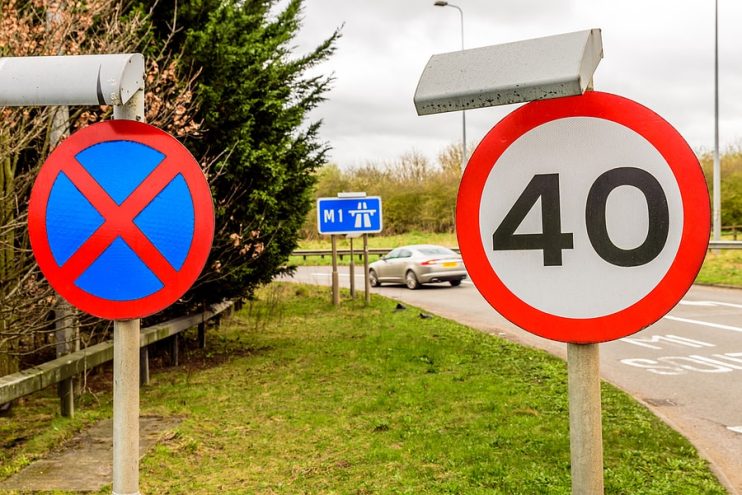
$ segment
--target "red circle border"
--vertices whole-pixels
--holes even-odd
[[[622,338],[649,326],[670,311],[685,294],[697,276],[707,252],[710,232],[710,210],[708,190],[698,159],[682,136],[667,122],[651,110],[627,98],[607,93],[591,91],[583,95],[530,102],[509,114],[489,131],[471,156],[462,178],[457,198],[456,219],[458,243],[470,277],[484,298],[509,321],[530,332],[548,339],[571,343],[598,343]],[[595,117],[618,123],[638,133],[653,145],[669,165],[678,184],[683,208],[684,222],[677,254],[668,271],[653,290],[634,304],[611,314],[589,318],[568,318],[544,312],[529,305],[509,290],[495,272],[487,257],[480,233],[479,212],[484,187],[490,172],[506,149],[524,134],[537,126],[559,119],[572,117]]]
[[[192,285],[201,273],[210,253],[214,232],[214,209],[209,185],[198,163],[188,150],[173,136],[151,125],[129,120],[113,120],[94,124],[78,131],[65,140],[52,152],[43,165],[34,183],[31,193],[28,210],[28,224],[31,246],[40,268],[52,287],[71,304],[84,312],[106,319],[115,320],[124,320],[144,317],[162,310],[179,299]],[[194,210],[194,233],[189,251],[175,280],[162,280],[163,287],[154,293],[136,300],[118,301],[109,300],[91,294],[77,287],[73,280],[65,279],[51,252],[46,229],[46,208],[53,185],[58,175],[79,152],[96,144],[108,141],[131,141],[143,144],[179,161],[179,173],[183,175],[192,197]]]

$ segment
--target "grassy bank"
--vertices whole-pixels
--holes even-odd
[[[164,433],[162,442],[142,460],[141,489],[146,494],[566,494],[570,492],[568,425],[565,364],[555,358],[438,318],[420,319],[416,310],[394,311],[396,302],[376,297],[367,309],[358,301],[346,301],[337,309],[328,304],[327,290],[291,285],[272,285],[217,333],[211,333],[207,351],[194,351],[186,365],[154,374],[152,385],[142,389],[142,413],[183,417],[177,429]],[[689,443],[624,394],[603,385],[606,494],[725,493]],[[65,421],[57,421],[56,428],[67,428]]]
[[[696,280],[697,283],[738,287],[742,287],[742,250],[718,250],[708,252],[702,268]]]

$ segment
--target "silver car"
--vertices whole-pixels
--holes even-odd
[[[461,256],[448,248],[435,245],[411,245],[397,248],[393,250],[379,260],[369,264],[369,278],[371,286],[377,287],[384,283],[404,283],[408,288],[413,290],[419,288],[424,283],[446,282],[455,287],[460,285],[467,275]]]

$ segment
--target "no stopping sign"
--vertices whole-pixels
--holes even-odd
[[[457,202],[457,227],[459,246],[470,276],[481,293],[498,312],[525,330],[550,339],[575,343],[596,343],[621,338],[650,325],[669,311],[684,295],[697,275],[708,247],[710,220],[708,192],[698,159],[678,132],[654,112],[628,99],[606,93],[590,92],[580,96],[531,102],[508,115],[489,132],[472,155],[461,182]]]
[[[172,136],[150,125],[133,121],[119,120],[98,123],[78,131],[61,143],[48,158],[40,170],[31,193],[28,218],[30,241],[40,268],[54,289],[78,309],[102,318],[117,320],[145,317],[170,306],[189,289],[205,265],[211,248],[214,229],[214,212],[208,183],[195,158]]]

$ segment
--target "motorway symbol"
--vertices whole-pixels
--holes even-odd
[[[382,206],[380,197],[364,197],[353,198],[318,198],[317,203],[317,217],[318,233],[323,234],[344,234],[377,233],[382,231]]]
[[[457,230],[462,256],[473,283],[498,312],[524,329],[550,339],[575,343],[596,343],[624,337],[657,321],[681,299],[692,283],[704,259],[708,243],[710,224],[708,192],[698,160],[683,138],[656,113],[630,100],[606,93],[590,92],[580,96],[531,102],[511,113],[490,131],[472,155],[462,179],[457,202]]]
[[[29,208],[29,231],[32,247],[40,268],[54,289],[72,304],[83,311],[105,319],[128,319],[144,317],[166,308],[185,293],[201,272],[210,252],[214,229],[214,212],[209,186],[196,160],[174,137],[152,126],[134,121],[120,120],[99,123],[80,130],[61,143],[44,163],[32,190]]]

